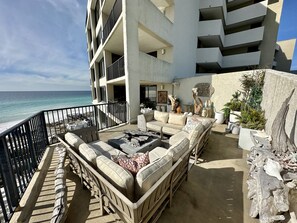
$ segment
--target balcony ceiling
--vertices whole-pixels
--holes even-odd
[[[169,7],[169,6],[174,4],[174,0],[151,0],[152,3],[157,7]]]
[[[203,37],[199,37],[199,41],[200,40],[204,47],[218,47],[222,48],[223,47],[222,43],[221,38],[220,36],[205,36]]]
[[[200,12],[203,17],[203,19],[207,20],[222,19],[224,20],[224,13],[223,15],[222,7],[212,7],[210,8],[206,8],[200,9]]]
[[[171,45],[159,37],[153,33],[148,30],[143,29],[145,28],[139,27],[138,29],[139,47],[140,51],[147,53],[155,51],[159,49],[165,48],[169,46]]]
[[[124,53],[123,35],[123,24],[122,19],[115,29],[112,35],[110,35],[110,39],[108,39],[108,41],[105,47],[105,49],[111,52],[119,55],[123,55]]]

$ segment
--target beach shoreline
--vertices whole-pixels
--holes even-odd
[[[14,126],[15,125],[16,125],[22,121],[23,120],[15,120],[17,121],[12,121],[1,123],[0,124],[0,134],[10,128]]]

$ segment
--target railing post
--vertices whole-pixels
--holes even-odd
[[[43,128],[44,138],[47,145],[49,145],[49,137],[46,125],[45,116],[45,114],[43,110],[40,114],[40,116],[41,124]]]
[[[94,118],[97,132],[99,129],[98,121],[98,117],[97,106],[96,105],[93,105],[94,111]]]
[[[16,180],[15,179],[13,168],[11,162],[11,160],[8,153],[8,149],[4,140],[5,135],[0,138],[0,156],[2,175],[3,179],[2,179],[7,197],[8,204],[9,204],[14,207],[18,206],[19,197]],[[14,168],[18,168],[17,166]]]
[[[26,135],[28,142],[28,146],[31,154],[30,158],[31,156],[32,165],[33,169],[37,168],[37,162],[36,149],[33,143],[32,134],[30,129],[29,122],[27,122],[23,125],[25,125],[25,129]]]

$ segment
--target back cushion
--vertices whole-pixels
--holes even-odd
[[[103,155],[102,154],[99,150],[92,146],[85,143],[84,143],[79,146],[79,151],[80,155],[88,161],[94,164],[95,166],[96,164],[96,160],[97,156]]]
[[[171,124],[173,124],[183,126],[185,125],[185,122],[187,117],[184,115],[171,113],[170,112],[169,117],[168,123]]]
[[[67,133],[66,133],[64,137],[65,139],[68,143],[70,145],[78,150],[79,146],[85,142],[78,136],[73,133],[69,132]]]
[[[135,193],[137,200],[142,196],[160,179],[172,166],[172,157],[165,155],[165,156],[146,166],[139,171],[136,176],[135,185]]]
[[[150,112],[144,114],[145,118],[147,122],[152,121],[154,118],[154,111],[150,111]]]
[[[199,137],[200,137],[204,130],[204,125],[203,127],[202,123],[198,123],[194,130],[191,131],[189,135],[190,144],[189,147],[193,149],[192,147],[195,146],[198,141]]]
[[[170,114],[166,112],[154,111],[154,119],[161,122],[166,123],[167,123],[169,115]]]
[[[204,126],[204,129],[207,129],[212,123],[213,122],[207,119],[205,119],[202,121],[202,125]]]
[[[133,202],[134,196],[134,180],[133,176],[130,172],[104,156],[98,156],[96,160],[97,166],[100,173],[114,186],[129,199]]]
[[[188,138],[184,138],[184,139],[173,145],[168,149],[166,154],[172,157],[174,163],[175,162],[182,156],[182,155],[188,151],[189,147],[189,140]]]
[[[201,119],[200,121],[197,117],[194,116],[190,116],[192,117],[188,117],[187,120],[186,124],[183,128],[182,130],[187,132],[189,133],[193,130],[194,130],[198,123],[201,123]]]

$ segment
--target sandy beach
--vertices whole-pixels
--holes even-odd
[[[6,130],[22,121],[23,120],[16,120],[18,121],[13,121],[2,123],[0,123],[0,133],[4,132]]]

